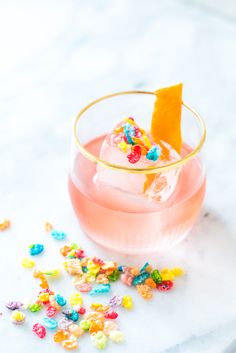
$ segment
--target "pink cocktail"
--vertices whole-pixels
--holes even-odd
[[[72,147],[72,159],[69,180],[69,190],[73,206],[78,217],[82,228],[87,235],[102,246],[126,253],[137,253],[157,250],[170,247],[180,242],[189,232],[196,220],[204,198],[206,181],[203,166],[199,153],[205,138],[205,126],[199,114],[183,103],[182,122],[183,145],[179,160],[170,162],[158,167],[151,173],[162,177],[157,180],[162,180],[166,175],[168,183],[174,183],[171,193],[165,198],[160,199],[158,187],[151,196],[134,190],[138,190],[138,184],[150,172],[149,168],[129,168],[129,166],[118,165],[99,158],[102,145],[105,137],[116,124],[121,116],[133,115],[144,125],[148,126],[154,99],[152,92],[129,92],[108,96],[91,104],[80,113],[75,124],[75,140]],[[107,182],[95,182],[105,170],[104,175],[110,178]],[[131,182],[133,187],[131,192],[122,186],[127,179],[127,186]],[[119,180],[123,181],[119,188]]]

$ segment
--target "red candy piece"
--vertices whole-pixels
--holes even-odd
[[[101,259],[97,257],[93,257],[92,261],[96,264],[98,264],[102,266],[103,264],[104,266],[104,261]]]
[[[156,286],[157,290],[162,291],[168,291],[172,289],[174,284],[172,281],[168,280],[164,281],[160,282],[162,283],[157,283]]]
[[[135,130],[135,136],[139,138],[143,136],[142,135],[141,132],[139,128],[135,126],[134,128]]]
[[[33,325],[33,329],[32,329],[35,334],[41,339],[43,339],[46,335],[46,330],[44,326],[39,323],[37,323]]]
[[[108,311],[104,313],[104,317],[107,319],[116,319],[118,317],[118,313],[117,313],[114,311]]]
[[[57,311],[56,308],[50,305],[46,310],[46,315],[50,318],[51,318],[55,315]]]
[[[129,117],[130,120],[134,121],[134,118],[133,117]]]
[[[81,250],[76,250],[75,253],[76,258],[84,258],[85,256],[84,250],[83,250],[79,249]]]
[[[131,153],[127,155],[128,161],[132,164],[134,164],[138,162],[141,156],[141,155],[138,154],[134,152],[131,152]]]
[[[81,307],[78,311],[79,314],[81,315],[85,314],[86,310],[84,307]]]
[[[137,145],[133,146],[132,147],[132,151],[131,153],[127,155],[127,157],[130,163],[134,164],[138,162],[141,157],[141,146]]]

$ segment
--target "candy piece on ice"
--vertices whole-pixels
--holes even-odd
[[[159,159],[160,148],[152,145],[148,152],[150,157],[149,158],[144,154],[139,155],[134,164],[130,160],[137,157],[134,152],[129,152],[129,145],[125,146],[125,152],[123,148],[124,144],[120,135],[111,133],[106,136],[101,147],[99,158],[108,162],[125,167],[132,168],[147,168],[153,166],[160,166],[180,159],[179,154],[167,144],[162,142],[169,151],[169,156],[168,160],[162,158],[161,155]],[[116,188],[128,193],[137,194],[143,194],[144,184],[146,179],[145,174],[139,174],[129,173],[111,169],[98,165],[97,168],[97,172],[94,177],[94,181],[99,188],[99,185]],[[145,195],[149,198],[161,202],[165,201],[170,197],[174,190],[178,181],[179,174],[179,170],[176,169],[165,172],[156,174],[153,175],[153,181],[145,191]],[[137,150],[138,145],[134,145],[134,151]]]

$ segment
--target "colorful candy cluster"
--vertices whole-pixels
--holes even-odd
[[[178,268],[169,269],[165,268],[160,271],[157,269],[153,269],[151,265],[147,262],[140,270],[136,267],[124,266],[119,266],[116,262],[110,261],[104,261],[96,257],[89,257],[85,255],[84,250],[76,244],[71,244],[70,246],[66,245],[60,251],[65,258],[64,267],[69,274],[73,276],[72,283],[79,292],[86,292],[91,295],[96,295],[102,293],[108,293],[111,287],[111,283],[116,281],[120,278],[123,283],[129,286],[134,286],[142,297],[146,299],[152,298],[154,288],[160,291],[167,291],[173,288],[174,283],[173,282],[174,278],[182,275],[183,273],[182,269]]]
[[[141,156],[146,156],[147,159],[153,161],[157,161],[161,153],[159,146],[155,144],[152,144],[147,134],[144,130],[140,128],[132,117],[127,118],[113,130],[114,135],[113,140],[114,144],[125,153],[128,153],[127,156],[128,161],[133,164],[137,163],[140,160]]]
[[[44,317],[33,324],[32,330],[35,335],[42,340],[50,331],[53,332],[53,340],[67,350],[73,350],[78,348],[78,344],[79,338],[87,332],[90,334],[91,341],[94,346],[99,349],[105,349],[109,339],[116,343],[123,342],[124,336],[115,321],[119,315],[118,312],[119,307],[129,310],[133,308],[133,301],[131,296],[127,295],[114,295],[104,304],[97,302],[92,303],[89,308],[84,308],[82,293],[87,293],[92,296],[110,293],[112,283],[120,279],[124,283],[129,286],[134,286],[142,297],[149,300],[153,295],[153,290],[163,291],[167,291],[173,288],[173,281],[175,277],[183,274],[182,268],[164,269],[163,270],[153,269],[148,262],[140,269],[134,267],[119,265],[113,261],[105,261],[95,256],[91,257],[86,256],[84,250],[76,244],[74,244],[64,246],[59,250],[65,259],[63,266],[67,273],[72,276],[72,283],[78,291],[71,294],[68,299],[59,293],[55,293],[49,286],[49,277],[57,278],[61,273],[60,269],[32,270],[33,277],[40,280],[40,290],[35,299],[31,302],[26,302],[12,301],[6,304],[7,308],[12,311],[11,320],[14,324],[19,325],[23,324],[26,319],[26,312],[36,313],[40,311],[44,311]],[[30,256],[34,256],[40,254],[44,249],[43,244],[34,244],[29,247]],[[21,263],[24,268],[31,269],[35,266],[35,262],[30,258],[24,258]],[[50,233],[54,230],[49,223],[46,229]],[[60,236],[54,239],[61,240]]]

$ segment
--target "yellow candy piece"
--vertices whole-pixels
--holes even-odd
[[[108,305],[104,305],[99,303],[92,303],[90,307],[95,311],[100,312],[105,312],[109,310],[109,306]]]
[[[177,268],[174,268],[170,271],[175,275],[173,276],[179,277],[177,276],[182,276],[184,274],[184,270],[182,268],[176,267]]]
[[[39,301],[44,302],[50,301],[49,300],[49,294],[47,293],[40,293],[38,296]]]
[[[83,302],[83,301],[82,297],[80,293],[73,293],[69,298],[69,303],[72,307],[77,306],[81,306]]]
[[[166,280],[173,281],[175,276],[172,271],[171,272],[168,268],[164,268],[160,273],[163,281],[168,281]]]
[[[95,275],[91,273],[86,273],[85,279],[86,277],[86,282],[90,282],[88,283],[93,282],[96,280],[96,275]]]
[[[131,125],[135,125],[135,121],[134,120],[129,118],[126,118],[123,120]]]
[[[49,270],[41,270],[42,273],[46,275],[53,276],[51,277],[56,277],[60,275],[60,270],[58,269],[53,269]]]
[[[87,264],[87,268],[90,274],[95,275],[100,271],[100,265],[95,263],[91,260],[88,260]]]
[[[132,297],[128,295],[124,295],[122,301],[122,306],[127,309],[132,309],[133,307],[133,302]]]
[[[15,309],[12,313],[11,317],[11,321],[15,324],[20,324],[24,323],[25,319],[25,314],[20,311],[16,310]]]
[[[109,335],[109,337],[112,341],[116,343],[120,343],[124,341],[124,336],[122,332],[118,330],[113,330],[115,331],[111,331]]]
[[[81,327],[76,324],[71,324],[68,329],[71,334],[78,338],[79,337],[83,335],[84,331]]]
[[[146,135],[143,135],[143,140],[145,144],[146,147],[151,148],[152,146],[152,145],[149,139]]]
[[[35,262],[32,260],[28,258],[24,258],[21,263],[21,265],[25,268],[31,269],[32,268],[35,266]]]
[[[128,149],[128,146],[126,142],[124,141],[121,142],[117,145],[122,151],[126,153]]]

